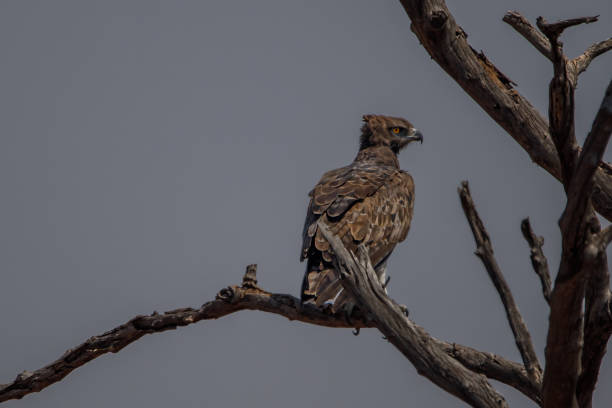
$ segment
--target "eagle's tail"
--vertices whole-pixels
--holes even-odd
[[[332,302],[332,311],[336,312],[341,309],[353,299],[343,288],[338,277],[338,274],[331,262],[327,262],[319,257],[313,256],[308,258],[306,272],[302,283],[301,298],[302,302],[313,302],[318,308],[328,302]],[[376,266],[375,271],[384,288],[387,282],[386,275],[386,262],[388,256]]]
[[[343,289],[333,265],[329,262],[319,259],[316,256],[308,259],[306,271],[302,285],[301,298],[303,302],[311,302],[315,304],[319,307],[328,302],[332,303],[333,312],[340,310],[352,298]]]

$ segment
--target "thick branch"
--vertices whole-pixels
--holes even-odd
[[[568,199],[568,207],[571,201],[587,201],[594,183],[593,176],[598,165],[602,158],[612,132],[612,79],[606,90],[605,95],[593,123],[591,130],[587,136],[578,164],[576,173],[573,178],[569,188]]]
[[[533,45],[533,46],[551,61],[553,59],[550,41],[531,24],[526,18],[516,11],[509,11],[504,15],[503,20],[511,26]]]
[[[0,385],[0,403],[12,399],[19,399],[28,394],[39,391],[61,380],[75,369],[104,354],[111,352],[115,353],[147,334],[159,333],[196,323],[203,320],[216,319],[243,310],[254,310],[281,315],[289,319],[326,327],[347,328],[358,328],[373,327],[372,322],[367,322],[363,315],[357,309],[351,316],[351,325],[347,322],[343,312],[334,314],[330,307],[320,308],[308,304],[302,305],[299,299],[287,294],[272,294],[261,289],[257,286],[255,265],[249,265],[241,286],[230,286],[220,291],[215,300],[206,303],[198,309],[188,308],[179,309],[159,314],[155,312],[148,316],[137,316],[125,323],[100,335],[92,337],[85,342],[69,350],[57,360],[46,366],[33,372],[23,371],[12,383]],[[467,347],[436,340],[447,353],[470,369],[516,388],[538,403],[540,384],[532,384],[521,365],[490,353],[483,352]]]
[[[510,81],[481,53],[476,52],[467,41],[467,36],[462,28],[458,26],[443,0],[400,0],[412,23],[412,30],[430,55],[485,111],[493,119],[515,139],[525,150],[533,161],[561,181],[561,168],[557,153],[549,133],[548,124],[539,112],[512,86]],[[593,203],[597,211],[612,222],[612,166],[602,162],[596,174],[596,187],[593,192]]]
[[[535,382],[541,382],[542,371],[537,358],[531,338],[530,334],[516,304],[509,287],[499,267],[495,258],[491,242],[487,232],[477,212],[472,198],[469,189],[467,181],[463,181],[458,191],[463,209],[466,217],[470,225],[477,247],[476,254],[482,261],[501,299],[505,309],[508,321],[514,335],[516,344],[519,350],[528,373]]]
[[[606,347],[612,332],[612,315],[610,309],[611,294],[610,289],[610,278],[606,253],[606,248],[612,238],[612,229],[609,227],[594,234],[587,233],[584,266],[588,274],[588,281],[585,294],[585,308],[586,318],[584,332],[584,345],[581,360],[582,369],[577,386],[577,398],[581,407],[590,407],[602,360],[606,352]],[[588,189],[593,183],[589,176],[593,174],[593,162],[597,163],[603,154],[612,132],[612,82],[611,80],[602,103],[586,141],[583,153],[580,159],[575,177],[570,188],[570,193],[576,195],[574,201],[578,200],[580,194],[588,194]]]
[[[602,157],[612,132],[612,81],[611,81],[586,141],[576,167],[566,185],[567,197],[567,204],[560,222],[562,234],[562,253],[561,262],[552,297],[546,351],[547,367],[543,383],[544,407],[578,406],[579,380],[584,371],[582,366],[584,359],[583,348],[588,355],[603,355],[606,346],[599,344],[600,336],[593,336],[588,321],[586,329],[588,338],[584,344],[583,300],[590,312],[593,308],[591,304],[600,302],[590,297],[601,292],[601,288],[593,287],[592,280],[610,280],[601,277],[602,272],[607,274],[607,266],[602,264],[605,254],[588,246],[590,234],[599,229],[599,224],[592,210],[589,198],[593,187],[593,175]],[[595,370],[595,381],[601,359],[597,357],[589,357],[588,361],[598,366],[590,366],[589,370]],[[581,396],[581,401],[590,401],[590,394]],[[579,385],[591,389],[591,394],[595,383],[589,380],[591,386]],[[604,287],[604,297],[608,294]],[[585,289],[588,293],[585,301]],[[588,277],[589,285],[585,285]]]
[[[578,23],[588,18],[581,19],[565,20],[560,22],[549,24],[542,17],[538,17],[537,24],[540,29],[548,38],[551,45],[554,74],[549,86],[549,120],[550,132],[558,153],[561,163],[563,185],[567,192],[572,175],[573,177],[574,167],[578,156],[574,125],[574,102],[575,80],[568,68],[567,59],[563,52],[562,44],[559,40],[559,36],[565,28]]]
[[[340,238],[331,233],[324,223],[319,222],[319,228],[334,250],[342,285],[357,302],[358,306],[364,308],[371,317],[376,326],[396,348],[410,360],[418,372],[448,392],[474,407],[507,407],[505,399],[493,389],[484,376],[476,375],[450,356],[434,342],[425,330],[416,325],[405,316],[401,307],[387,296],[372,267],[367,252],[363,246],[359,247],[359,258],[345,248]]]
[[[538,236],[534,233],[530,224],[529,218],[525,218],[521,223],[521,230],[524,237],[530,247],[530,257],[534,270],[540,279],[544,298],[550,305],[551,287],[551,278],[549,273],[547,261],[542,248],[544,241],[543,237]]]
[[[602,250],[598,251],[595,260],[589,264],[590,274],[585,293],[585,312],[584,345],[581,360],[581,371],[577,386],[577,397],[580,408],[591,407],[593,394],[598,378],[600,367],[606,352],[607,344],[612,333],[612,313],[610,308],[611,296],[609,285],[610,278],[606,253],[604,245]]]

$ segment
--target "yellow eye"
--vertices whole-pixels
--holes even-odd
[[[393,126],[392,131],[395,134],[399,134],[400,132],[400,128],[398,127],[394,127]]]

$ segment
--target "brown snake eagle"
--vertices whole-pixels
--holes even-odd
[[[318,183],[309,194],[310,200],[304,225],[301,261],[307,258],[307,265],[301,291],[302,302],[311,302],[319,306],[332,301],[334,311],[352,303],[350,296],[344,292],[334,269],[332,249],[316,225],[319,220],[325,223],[334,234],[341,238],[347,249],[354,252],[360,244],[364,244],[381,283],[386,286],[386,262],[397,243],[405,240],[413,214],[414,194],[414,184],[411,176],[399,168],[397,153],[412,141],[423,141],[422,134],[406,119],[379,115],[364,115],[361,131],[359,153],[350,165],[326,172]]]

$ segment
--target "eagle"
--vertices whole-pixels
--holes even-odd
[[[326,172],[315,187],[308,194],[310,198],[303,230],[303,240],[300,261],[308,260],[301,290],[301,303],[315,303],[318,307],[330,302],[334,311],[344,309],[345,313],[354,306],[351,297],[343,290],[334,267],[334,252],[318,227],[318,221],[324,222],[331,232],[340,238],[347,249],[354,252],[360,244],[364,245],[381,284],[386,287],[386,263],[395,246],[406,238],[412,217],[414,204],[414,183],[411,175],[400,169],[397,154],[412,141],[423,141],[423,135],[410,122],[403,118],[379,115],[364,115],[358,154],[350,165]]]

